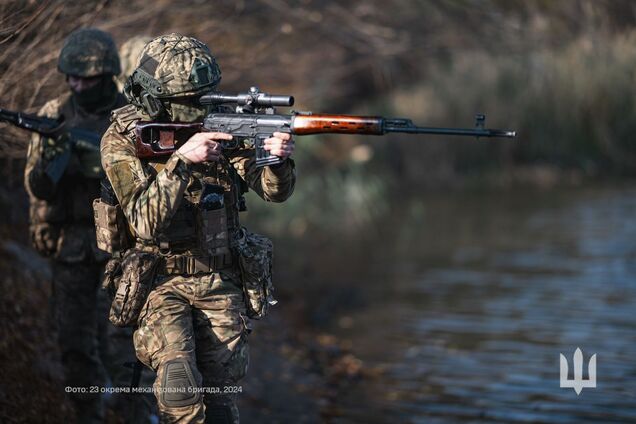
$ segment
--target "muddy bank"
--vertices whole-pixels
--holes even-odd
[[[58,351],[51,329],[51,321],[49,309],[50,289],[50,271],[46,262],[39,258],[34,251],[14,241],[4,239],[0,247],[0,267],[2,274],[0,281],[0,348],[0,361],[3,365],[0,369],[0,421],[7,423],[61,423],[72,414],[72,407],[65,399],[62,380],[62,370]]]
[[[300,328],[296,325],[287,321],[288,317],[284,312],[276,311],[264,321],[258,324],[250,337],[251,355],[250,371],[242,384],[244,392],[239,398],[242,421],[252,423],[285,422],[297,422],[308,423],[329,421],[340,416],[340,399],[349,389],[365,380],[377,378],[382,370],[368,368],[350,352],[349,348],[332,335],[306,328]]]

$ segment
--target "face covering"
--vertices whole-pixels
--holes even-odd
[[[171,102],[166,105],[166,109],[171,121],[176,122],[193,122],[202,121],[206,115],[207,111],[207,107],[197,106],[199,107],[189,104],[185,104],[179,103]]]
[[[90,113],[104,107],[111,105],[117,92],[116,86],[111,76],[104,76],[97,84],[80,92],[72,91],[72,95],[79,106]]]

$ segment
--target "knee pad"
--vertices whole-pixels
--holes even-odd
[[[207,406],[206,404],[205,419],[205,423],[216,424],[233,424],[238,421],[238,418],[235,422],[233,415],[231,407],[226,405],[215,405]]]
[[[181,407],[195,404],[200,400],[201,395],[190,365],[186,359],[178,358],[166,362],[162,365],[164,370],[161,388],[160,399],[163,404],[168,407]]]

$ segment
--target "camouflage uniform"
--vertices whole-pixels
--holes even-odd
[[[100,192],[100,174],[86,174],[88,168],[98,169],[103,175],[98,155],[81,155],[72,149],[71,158],[60,180],[53,183],[45,171],[48,164],[53,161],[69,140],[55,140],[34,135],[30,142],[25,173],[25,184],[30,200],[30,230],[33,244],[40,253],[51,258],[53,281],[53,310],[67,387],[105,386],[107,379],[98,347],[98,335],[105,343],[106,319],[98,312],[98,292],[103,263],[108,258],[105,253],[97,249],[91,205]],[[118,93],[112,80],[106,79],[96,87],[102,92],[93,91],[88,98],[82,98],[70,93],[49,102],[39,111],[39,115],[54,118],[63,117],[68,128],[81,128],[101,134],[108,128],[110,112],[126,103],[124,97]],[[104,51],[110,49],[111,37],[100,31],[90,29],[74,32],[68,39],[59,57],[59,68],[62,73],[88,77],[118,73],[119,64],[116,56],[104,59]],[[71,394],[79,422],[101,422],[103,411],[99,394]],[[82,64],[76,60],[81,50]]]
[[[201,239],[208,236],[199,232],[200,200],[203,187],[210,184],[222,187],[230,240],[239,230],[239,200],[248,186],[266,201],[282,202],[291,194],[295,183],[294,162],[287,160],[277,167],[254,168],[254,150],[242,148],[224,154],[220,161],[194,164],[177,152],[164,159],[141,160],[137,157],[134,139],[134,128],[137,121],[150,119],[143,109],[130,105],[113,112],[113,123],[102,139],[102,163],[115,192],[136,242],[136,249],[153,252],[162,257],[162,265],[138,319],[134,339],[137,358],[157,372],[154,388],[163,422],[203,422],[238,423],[238,413],[234,394],[223,393],[224,387],[236,386],[248,368],[247,319],[242,285],[234,253],[207,256],[201,248]],[[149,61],[146,71],[155,79],[168,81],[162,92],[197,93],[192,87],[178,85],[182,81],[194,80],[189,71],[198,67],[211,76],[218,70],[206,46],[196,40],[174,34],[153,40],[141,56],[141,67]],[[173,394],[172,389],[184,387],[220,388],[221,394],[194,392]],[[153,56],[176,65],[166,76],[166,63],[152,63]],[[172,114],[176,113],[174,105],[166,104]],[[209,90],[216,82],[203,87]]]

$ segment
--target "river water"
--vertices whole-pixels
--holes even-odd
[[[369,292],[367,303],[340,317],[330,330],[351,345],[353,352],[367,367],[384,369],[381,377],[364,379],[341,392],[335,422],[495,423],[636,423],[636,189],[623,187],[544,192],[506,192],[485,194],[439,195],[409,200],[395,223],[394,239],[384,241],[384,258],[377,263],[377,281],[371,281],[365,289]],[[590,355],[597,354],[597,388],[584,388],[579,396],[570,388],[560,388],[559,357],[562,352],[571,364],[568,378],[573,379],[572,357],[577,346],[583,351],[585,379]]]

